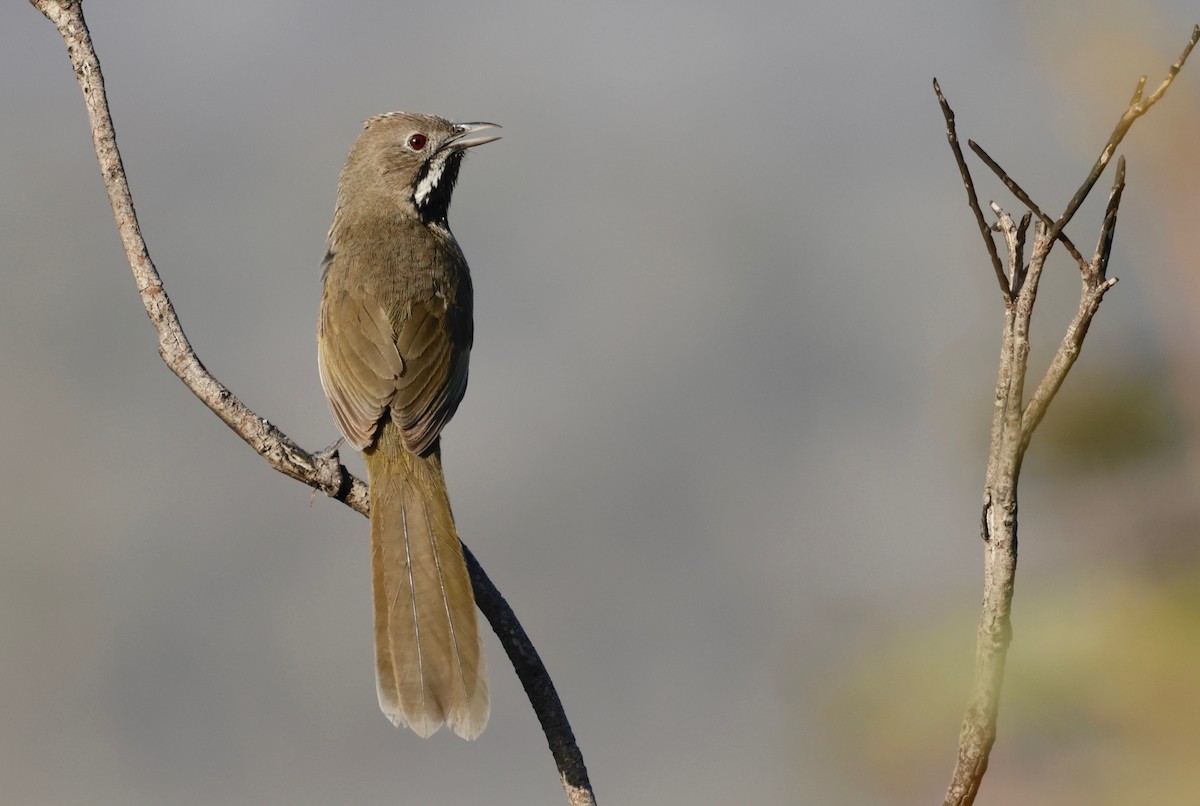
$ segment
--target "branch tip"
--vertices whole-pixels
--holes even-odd
[[[1142,75],[1139,79],[1136,85],[1130,101],[1128,105],[1130,107],[1135,107],[1142,99],[1147,79],[1147,75]]]
[[[1006,303],[1012,300],[1012,288],[1006,275],[994,240],[979,203],[972,178],[958,141],[954,114],[935,79],[934,86],[947,126],[947,139],[952,149],[968,198],[968,204],[973,214],[991,260],[994,272]]]

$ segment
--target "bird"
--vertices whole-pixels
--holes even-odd
[[[367,119],[340,172],[335,210],[322,271],[323,286],[317,325],[318,367],[323,391],[336,425],[347,443],[363,452],[369,483],[377,697],[382,711],[394,723],[427,738],[444,725],[460,737],[473,740],[484,730],[490,709],[487,668],[476,618],[475,600],[447,494],[441,459],[441,432],[464,398],[473,338],[473,289],[467,261],[447,222],[451,198],[466,150],[499,139],[495,123],[456,123],[435,115],[394,112]]]

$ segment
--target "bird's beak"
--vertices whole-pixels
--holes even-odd
[[[453,125],[457,133],[443,143],[442,148],[451,148],[455,150],[460,150],[492,142],[501,138],[500,134],[487,134],[477,135],[478,132],[501,128],[498,124],[483,122],[474,122],[470,123],[458,123]]]

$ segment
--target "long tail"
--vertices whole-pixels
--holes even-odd
[[[490,710],[486,665],[476,620],[474,596],[448,501],[438,445],[424,458],[404,449],[397,426],[388,422],[376,446],[366,454],[371,499],[372,559],[377,685],[380,708],[396,726],[406,725],[422,737],[428,737],[445,724],[462,738],[473,739],[484,730]]]

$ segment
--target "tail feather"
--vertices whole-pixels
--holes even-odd
[[[475,738],[483,731],[489,712],[487,673],[478,628],[473,594],[445,488],[438,448],[423,458],[399,445],[399,430],[388,423],[377,446],[366,455],[371,490],[372,558],[377,685],[381,709],[396,725],[406,725],[425,738],[445,724],[462,738]]]

